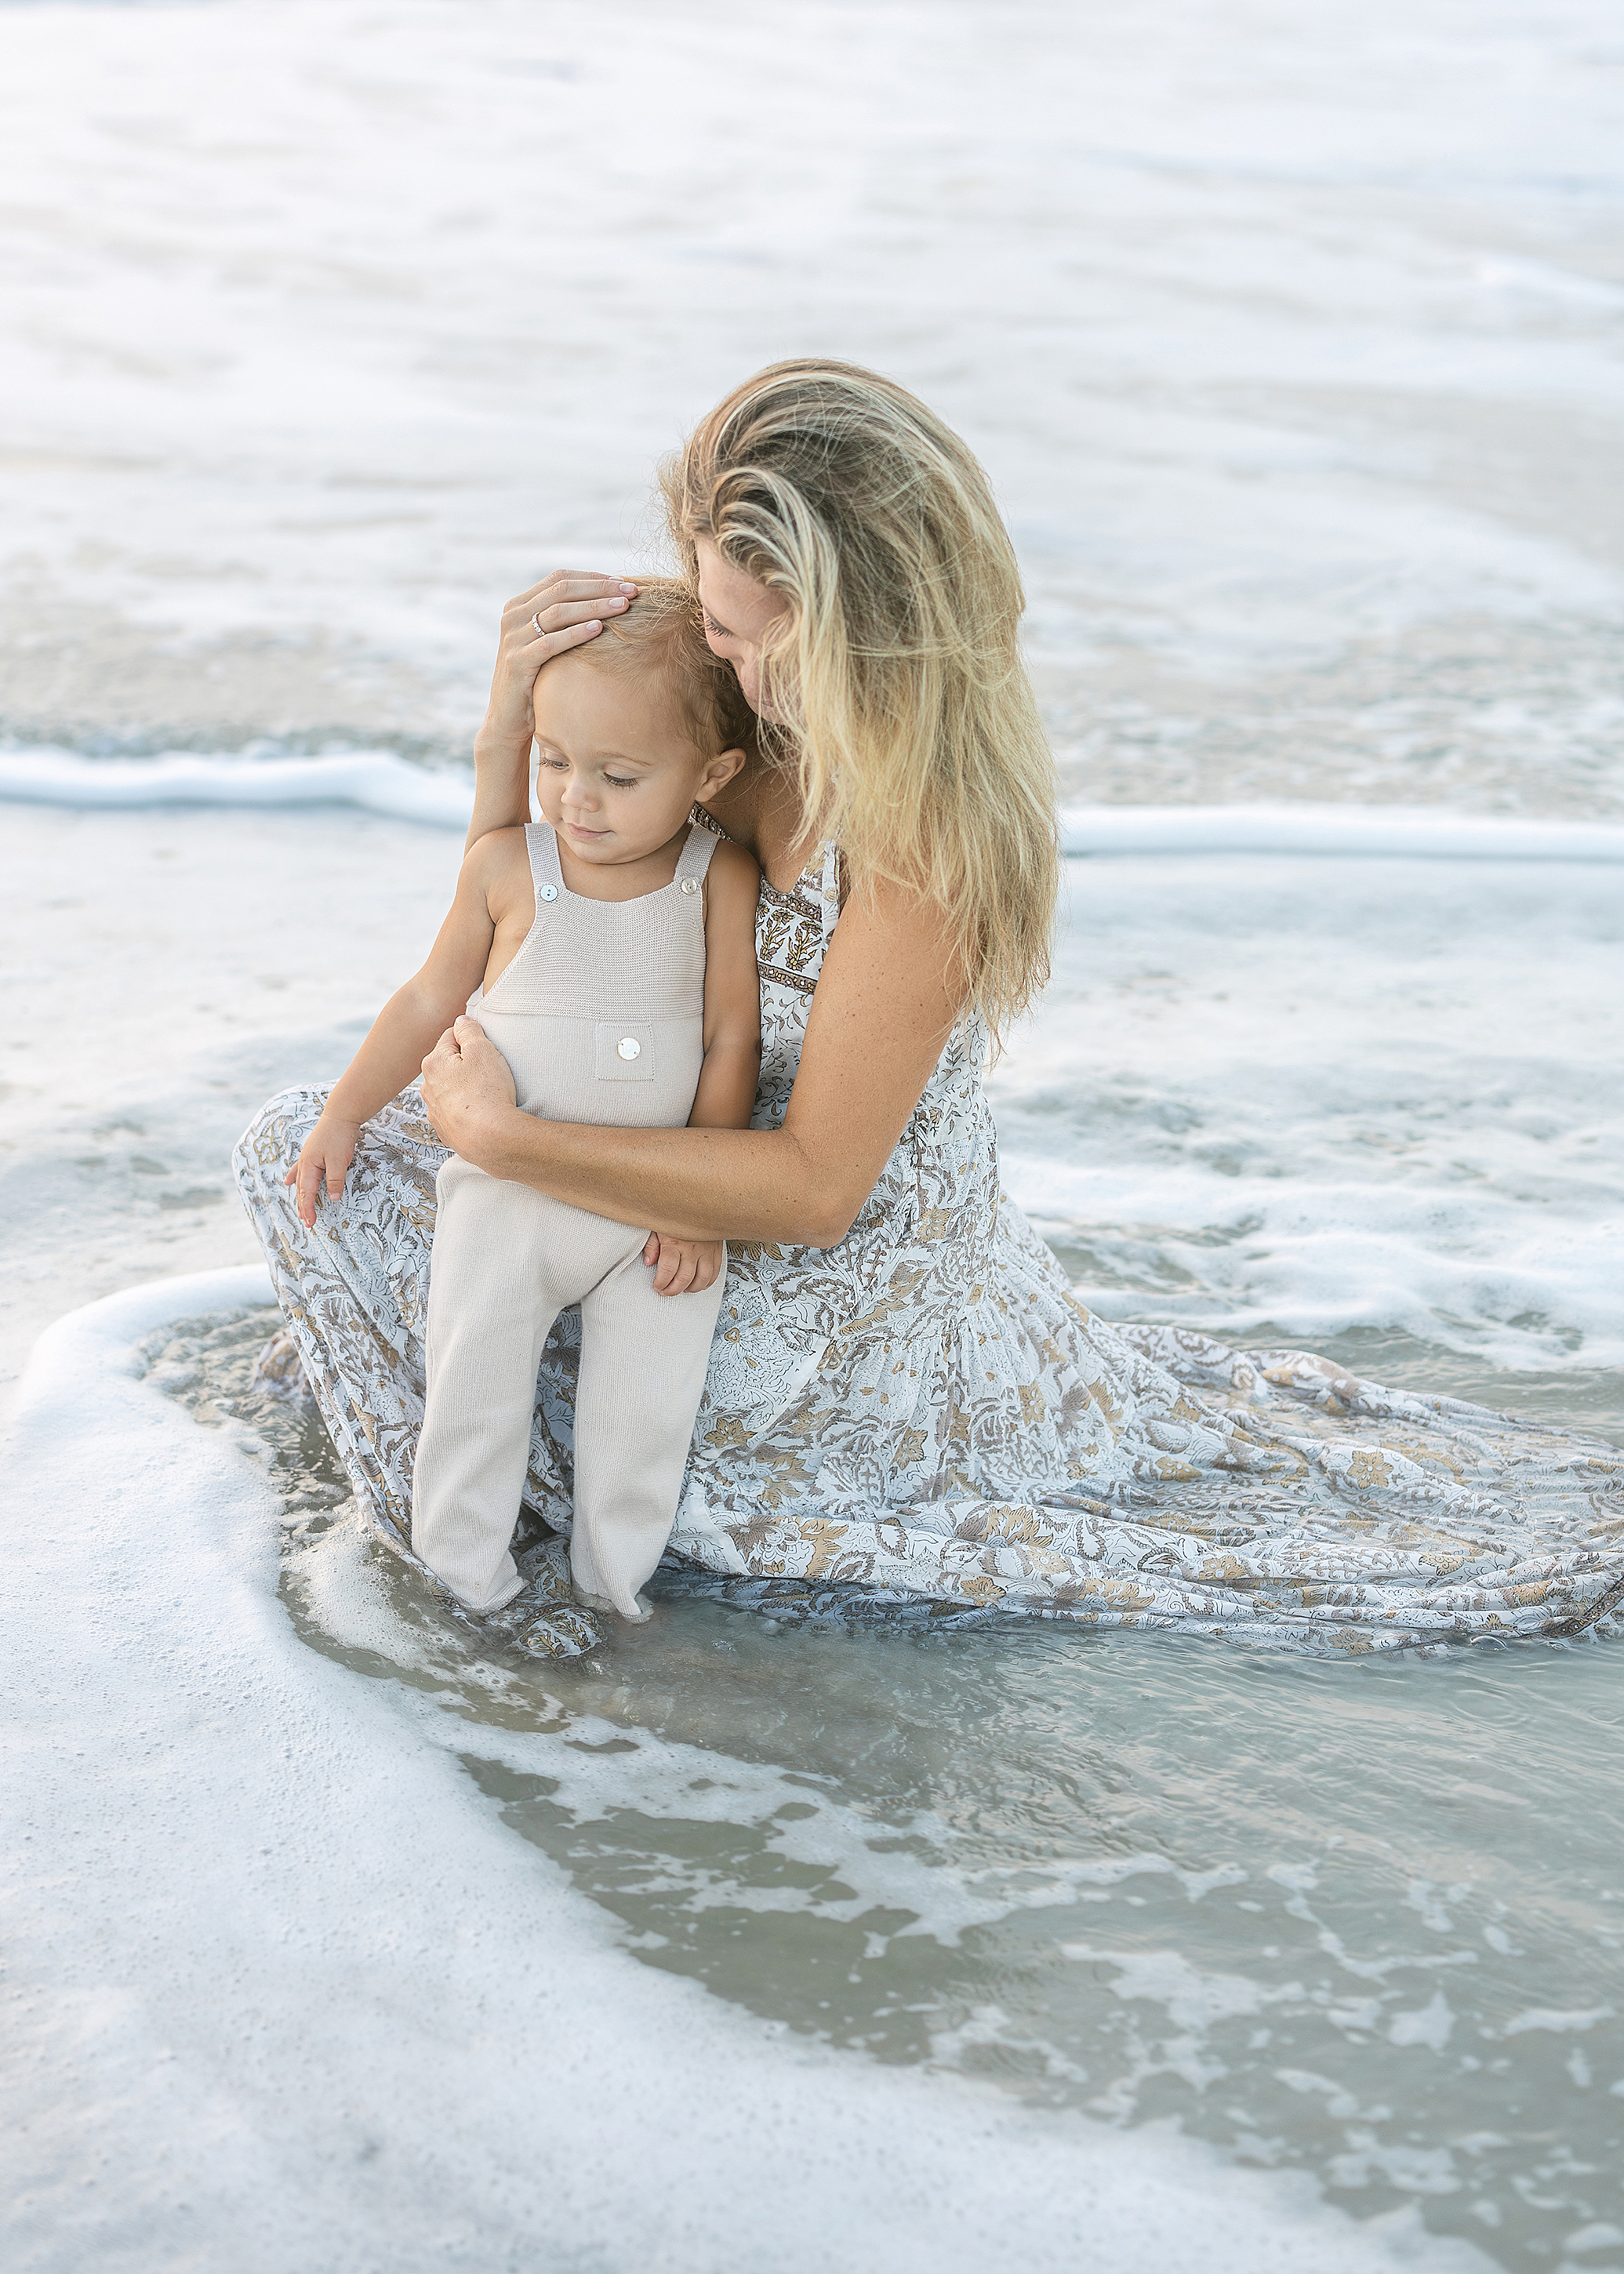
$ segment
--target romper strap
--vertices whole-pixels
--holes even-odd
[[[525,837],[536,899],[536,916],[539,918],[547,902],[558,900],[565,889],[559,858],[556,835],[552,826],[545,822],[526,825]]]
[[[686,880],[703,881],[718,842],[722,841],[713,831],[698,823],[693,823],[679,859],[673,881],[680,885]]]

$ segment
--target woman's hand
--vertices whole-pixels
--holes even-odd
[[[515,1085],[508,1064],[476,1020],[464,1016],[446,1031],[422,1064],[422,1091],[432,1126],[442,1142],[475,1165],[485,1165],[479,1156],[482,1145],[517,1110]]]
[[[642,1254],[644,1263],[655,1269],[654,1290],[663,1297],[706,1290],[713,1284],[725,1265],[725,1246],[720,1240],[686,1239],[652,1231]]]
[[[475,742],[477,780],[475,811],[468,844],[495,828],[529,822],[529,758],[533,733],[533,689],[538,673],[549,659],[599,635],[605,617],[623,612],[638,589],[634,583],[591,572],[559,571],[508,602],[503,610],[501,635],[486,715]]]
[[[339,1198],[356,1149],[361,1124],[325,1113],[318,1120],[302,1148],[298,1159],[284,1178],[284,1185],[297,1186],[296,1202],[297,1216],[307,1229],[313,1228],[320,1189],[324,1178],[329,1201]]]
[[[432,1125],[443,1143],[477,1167],[485,1165],[480,1156],[508,1118],[518,1111],[514,1080],[507,1060],[474,1019],[460,1018],[422,1062],[422,1092]],[[643,1252],[643,1261],[655,1269],[655,1291],[666,1297],[703,1291],[713,1285],[724,1267],[725,1249],[722,1240],[680,1239],[651,1231]]]

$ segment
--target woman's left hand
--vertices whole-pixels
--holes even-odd
[[[459,1018],[423,1061],[421,1087],[429,1118],[440,1140],[462,1157],[479,1166],[478,1148],[502,1119],[517,1110],[516,1091],[509,1064],[474,1019]]]

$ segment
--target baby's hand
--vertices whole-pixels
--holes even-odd
[[[706,1290],[713,1284],[725,1266],[726,1246],[720,1240],[680,1239],[655,1231],[651,1232],[643,1252],[643,1261],[654,1269],[654,1284],[656,1292],[666,1296]]]
[[[313,1228],[320,1190],[324,1176],[329,1201],[339,1199],[356,1148],[360,1125],[324,1114],[318,1121],[303,1147],[297,1163],[284,1177],[284,1185],[297,1185],[297,1213],[306,1228]]]

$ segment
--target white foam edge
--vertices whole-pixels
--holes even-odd
[[[276,1501],[264,1476],[225,1433],[202,1427],[141,1378],[132,1344],[163,1324],[267,1301],[265,1275],[237,1269],[139,1286],[67,1315],[35,1345],[6,1434],[8,1618],[4,1748],[11,2016],[0,2099],[12,2147],[6,2263],[28,2272],[229,2263],[244,2274],[533,2261],[710,2274],[881,2263],[892,2274],[945,2269],[1281,2270],[1486,2269],[1470,2244],[1428,2236],[1413,2211],[1360,2226],[1325,2204],[1305,2176],[1236,2169],[1198,2142],[1033,2112],[952,2075],[891,2070],[790,2037],[619,1950],[615,1925],[500,1820],[455,1758],[469,1725],[416,1709],[404,1685],[360,1677],[301,1642],[276,1594]]]
[[[192,807],[249,809],[336,804],[417,823],[465,831],[473,809],[473,780],[465,771],[414,765],[385,749],[306,757],[175,753],[139,759],[96,759],[48,746],[0,750],[0,801],[98,809]]]
[[[1470,816],[1439,808],[1281,802],[1213,806],[1067,805],[1059,814],[1062,847],[1069,856],[1237,854],[1321,856],[1624,862],[1624,826],[1496,816]]]
[[[485,1721],[477,1738],[479,1757],[548,1781],[548,1804],[583,1825],[628,1811],[642,1819],[686,1824],[723,1822],[757,1827],[768,1852],[834,1876],[841,1893],[791,1879],[769,1889],[745,1884],[706,1860],[663,1859],[663,1883],[686,1883],[688,1910],[718,1907],[801,1912],[826,1919],[865,1922],[876,1909],[904,1916],[906,1923],[877,1938],[883,1942],[924,1935],[953,1947],[968,1927],[997,1924],[1019,1911],[1077,1903],[1079,1887],[1109,1888],[1137,1876],[1173,1876],[1193,1902],[1217,1885],[1241,1884],[1247,1874],[1232,1865],[1202,1874],[1180,1869],[1159,1853],[962,1867],[951,1858],[951,1828],[930,1811],[882,1816],[821,1788],[830,1780],[767,1762],[746,1762],[706,1747],[587,1714],[571,1720],[568,1738]],[[333,1639],[443,1678],[445,1668],[392,1608],[358,1514],[351,1510],[312,1541],[291,1551],[290,1569],[317,1624]]]
[[[1404,1192],[1304,1176],[1294,1187],[1248,1178],[1237,1201],[1235,1181],[1214,1171],[1156,1163],[1149,1175],[1109,1165],[1076,1168],[1010,1143],[999,1152],[1004,1185],[1045,1237],[1142,1261],[1147,1253],[1184,1274],[1180,1283],[1147,1288],[1142,1279],[1084,1276],[1072,1282],[1078,1299],[1104,1319],[1136,1316],[1151,1302],[1162,1324],[1199,1317],[1204,1332],[1240,1343],[1282,1334],[1312,1342],[1355,1329],[1401,1328],[1424,1341],[1515,1371],[1614,1367],[1624,1361],[1624,1325],[1617,1297],[1624,1216],[1605,1215],[1557,1230],[1525,1209],[1474,1205],[1436,1178]],[[1536,1328],[1511,1323],[1530,1314],[1546,1322]]]
[[[1446,809],[1281,802],[1215,806],[1069,805],[1059,813],[1061,847],[1069,857],[1240,853],[1320,856],[1624,862],[1624,826],[1455,813]],[[298,758],[253,755],[170,753],[140,759],[96,759],[48,745],[0,750],[0,801],[102,809],[182,807],[269,809],[335,804],[427,825],[465,830],[472,811],[473,783],[465,771],[415,766],[386,749]]]

